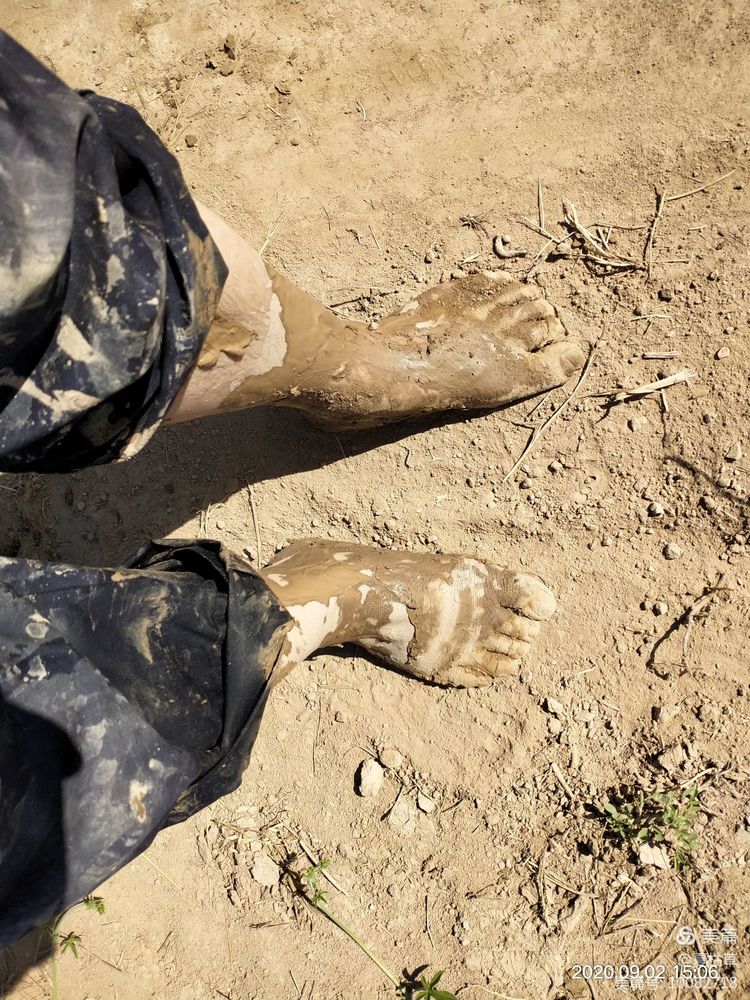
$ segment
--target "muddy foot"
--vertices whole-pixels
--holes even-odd
[[[479,686],[500,675],[514,673],[544,621],[555,612],[554,594],[536,576],[500,568],[468,557],[391,552],[334,542],[308,540],[291,543],[261,574],[295,620],[284,655],[290,666],[322,647],[351,641],[373,653],[392,666],[427,681],[456,686]]]
[[[403,307],[400,313],[384,320],[375,332],[363,327],[348,326],[349,338],[341,343],[341,363],[324,385],[313,387],[308,383],[292,405],[305,409],[314,423],[336,430],[362,429],[440,411],[492,408],[527,398],[564,383],[585,361],[580,345],[568,339],[561,322],[536,285],[519,283],[505,272],[486,272],[438,285]]]

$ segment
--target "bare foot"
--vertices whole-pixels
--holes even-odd
[[[233,381],[233,388],[218,409],[233,409],[268,403],[302,409],[314,423],[339,432],[377,426],[429,413],[456,410],[492,408],[533,396],[561,384],[584,363],[581,347],[567,338],[564,328],[536,285],[519,283],[505,272],[485,272],[435,286],[372,331],[363,324],[342,320],[269,267],[279,325],[283,338],[283,360],[265,373]]]
[[[336,430],[353,430],[380,425],[434,412],[492,408],[527,398],[564,383],[585,361],[580,345],[569,339],[559,319],[537,285],[520,283],[504,272],[486,272],[438,285],[403,307],[400,313],[384,320],[375,332],[359,326],[354,339],[342,346],[342,365],[326,385],[318,388],[312,400],[306,392],[292,404],[306,410],[314,423]]]
[[[301,409],[317,424],[339,431],[372,427],[441,411],[488,409],[528,398],[565,382],[585,361],[580,346],[568,338],[562,324],[535,284],[521,284],[504,271],[480,273],[435,286],[374,329],[336,315],[264,262],[235,231],[208,209],[202,208],[203,216],[229,268],[229,275],[199,359],[168,414],[170,421],[191,419],[211,413],[263,405],[278,405]]]
[[[553,594],[537,576],[500,568],[468,557],[381,551],[337,542],[307,540],[291,543],[261,574],[296,622],[288,637],[284,657],[290,667],[321,647],[353,641],[393,666],[423,680],[454,686],[483,686],[499,675],[514,673],[544,621],[554,613],[556,602]]]

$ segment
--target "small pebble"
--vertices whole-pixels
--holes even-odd
[[[726,453],[725,458],[727,461],[734,462],[741,460],[743,456],[742,448],[740,442],[736,442]]]
[[[699,705],[697,712],[697,716],[701,722],[706,723],[717,722],[720,715],[720,711],[716,706],[706,703]]]
[[[655,616],[660,616],[664,614],[669,610],[667,602],[661,601],[654,602],[653,609],[652,609]]]
[[[417,795],[417,807],[423,812],[427,814],[434,812],[436,808],[436,804],[432,799],[422,792],[420,791]]]
[[[676,718],[680,711],[681,707],[679,704],[664,704],[666,705],[654,706],[652,709],[652,717],[655,722],[663,726]]]
[[[715,356],[716,360],[722,360],[730,356],[731,352],[730,348],[728,346],[724,346],[716,351]]]
[[[361,763],[358,771],[357,780],[358,792],[361,797],[376,797],[382,786],[384,774],[383,768],[376,760],[369,758]]]
[[[524,490],[531,489],[532,485],[533,485],[532,481],[528,478],[523,478],[519,484],[519,488]]]
[[[703,495],[700,499],[699,503],[706,511],[710,513],[716,510],[717,504],[713,497],[707,495]]]
[[[658,297],[660,301],[668,302],[672,300],[673,296],[672,291],[666,288],[663,288],[658,291]]]
[[[610,535],[602,537],[601,544],[604,547],[609,547],[614,545],[615,541],[614,537]]]
[[[190,133],[185,136],[185,143],[188,148],[194,147],[198,141],[198,137],[194,134]]]
[[[558,717],[564,715],[564,707],[562,703],[553,697],[547,697],[545,700],[545,707],[548,712]]]
[[[655,501],[649,504],[648,511],[649,516],[654,517],[659,517],[663,516],[665,512],[663,505]]]
[[[555,460],[548,466],[549,470],[553,473],[558,473],[563,470],[563,466],[561,462]]]
[[[264,887],[273,888],[279,884],[281,872],[279,866],[267,855],[263,853],[255,854],[253,865],[251,869],[251,874],[254,880]]]
[[[553,716],[548,722],[548,730],[551,735],[558,735],[562,732],[563,728],[563,724],[559,718]]]
[[[683,554],[680,546],[675,543],[669,542],[664,546],[663,551],[664,558],[668,560],[673,560],[678,558]]]
[[[300,142],[299,138],[294,137],[290,139],[290,144],[293,146],[299,146]]]
[[[686,758],[685,752],[679,744],[668,748],[657,756],[657,760],[659,764],[665,771],[673,773],[679,769],[684,762]]]
[[[385,747],[380,751],[379,756],[380,763],[386,768],[393,770],[399,769],[403,761],[403,756],[399,751],[394,748]]]

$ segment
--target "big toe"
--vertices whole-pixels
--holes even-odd
[[[505,573],[496,580],[495,587],[498,600],[501,606],[526,618],[538,622],[546,621],[554,614],[557,604],[555,595],[540,578],[533,574],[519,573]]]
[[[585,362],[586,358],[582,344],[574,340],[556,341],[543,348],[535,354],[534,359],[544,366],[553,378],[565,380],[575,373],[581,370]]]

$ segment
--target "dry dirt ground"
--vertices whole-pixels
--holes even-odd
[[[559,594],[559,610],[520,673],[477,692],[426,687],[347,652],[318,655],[275,691],[241,789],[157,840],[149,851],[99,889],[107,912],[74,911],[61,928],[81,935],[79,957],[61,956],[58,973],[61,1000],[362,1000],[395,995],[375,964],[283,881],[268,887],[302,838],[346,892],[328,886],[328,902],[398,974],[427,964],[460,999],[648,996],[749,996],[750,671],[748,372],[750,368],[748,145],[748,7],[730,0],[593,4],[577,0],[219,2],[4,0],[2,24],[71,84],[90,87],[137,105],[177,153],[191,188],[259,246],[278,222],[265,255],[307,289],[351,315],[376,319],[449,274],[503,265],[523,276],[546,241],[519,220],[537,217],[537,180],[543,185],[547,230],[560,239],[563,197],[573,202],[583,225],[615,224],[609,251],[641,260],[658,190],[677,195],[737,171],[710,189],[667,203],[654,235],[652,271],[588,269],[572,239],[573,256],[540,261],[533,271],[573,334],[597,345],[585,382],[507,483],[503,479],[530,435],[572,389],[496,414],[338,438],[313,430],[293,412],[255,411],[165,431],[133,462],[59,478],[5,477],[0,495],[0,551],[98,564],[114,563],[151,536],[208,534],[267,559],[285,540],[309,535],[420,550],[465,552],[538,571]],[[679,873],[607,835],[599,810],[621,785],[699,792],[698,849]],[[608,966],[670,966],[681,958],[695,967],[705,957],[737,984],[625,980],[607,980]],[[49,996],[50,966],[39,963],[18,978],[15,953],[4,956],[8,998]],[[696,373],[691,382],[614,404],[590,394],[641,385],[686,368]],[[371,756],[388,765],[377,797],[356,795],[356,768]],[[496,233],[529,255],[502,262],[491,251]],[[674,940],[683,924],[696,929],[694,946]]]

